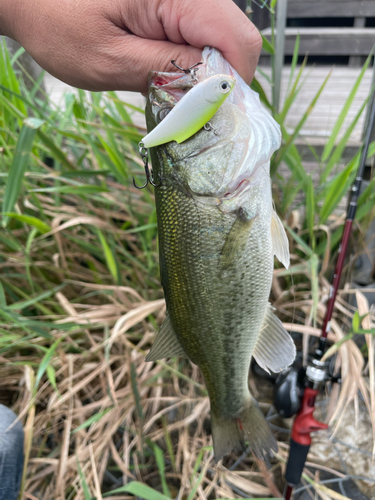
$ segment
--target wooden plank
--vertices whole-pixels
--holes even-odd
[[[308,18],[331,17],[375,17],[375,4],[374,0],[351,1],[343,0],[289,0],[288,5],[288,18]]]
[[[270,26],[271,22],[270,21],[270,13],[269,9],[265,6],[261,7],[262,3],[263,2],[259,2],[259,6],[256,2],[251,2],[251,15],[250,19],[258,29],[258,30],[262,30]]]
[[[307,53],[311,55],[343,55],[347,56],[354,55],[368,55],[374,45],[375,37],[375,28],[286,28],[285,33],[285,55],[292,55],[294,50],[295,42],[298,32],[300,35],[299,55],[304,55]],[[262,31],[263,35],[270,39],[271,33],[271,28]]]
[[[333,71],[323,92],[300,132],[301,140],[306,140],[307,144],[324,145],[330,135],[347,98],[361,70],[360,68],[336,67],[311,67],[304,70],[302,77],[305,82],[289,111],[285,123],[289,131],[294,130],[329,72]],[[345,130],[352,121],[367,97],[371,86],[372,69],[367,69],[346,118],[338,140],[342,137]],[[348,145],[356,147],[361,144],[365,116],[362,114],[351,135]],[[281,91],[281,103],[284,102],[288,86],[290,67],[285,65],[282,72]],[[271,88],[265,77],[257,71],[256,76],[265,90],[267,97],[271,97]],[[270,77],[271,68],[262,67],[261,71]]]
[[[77,89],[68,85],[45,72],[44,82],[48,96],[53,103],[60,107],[65,107],[64,98],[65,93],[69,92],[77,95]],[[145,109],[145,98],[139,93],[127,91],[117,91],[116,93],[119,99],[125,102],[133,105],[141,109]],[[131,110],[129,107],[127,110],[132,118],[134,124],[138,127],[145,128],[146,126],[144,113]]]

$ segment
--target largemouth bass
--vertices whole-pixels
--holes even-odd
[[[146,359],[150,361],[173,356],[185,356],[198,365],[203,374],[210,399],[214,452],[216,461],[234,449],[244,448],[247,441],[258,458],[277,450],[277,443],[248,387],[248,374],[252,355],[264,369],[276,372],[291,364],[295,356],[294,342],[273,313],[268,301],[271,285],[275,254],[285,266],[289,265],[288,241],[283,227],[273,208],[269,170],[270,156],[280,145],[280,131],[275,121],[261,106],[258,95],[252,91],[216,49],[204,48],[202,65],[197,78],[204,80],[218,74],[232,76],[237,81],[234,90],[211,120],[210,125],[180,144],[173,142],[150,149],[154,179],[162,183],[155,191],[159,239],[161,278],[167,304],[167,316]],[[152,130],[193,86],[186,74],[166,73],[151,73],[146,114],[148,130]]]

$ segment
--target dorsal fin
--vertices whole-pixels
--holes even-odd
[[[159,359],[175,357],[188,357],[185,352],[178,339],[173,329],[168,312],[166,317],[160,329],[152,346],[150,351],[146,357],[146,361],[155,361]]]
[[[272,312],[272,306],[268,304],[260,335],[259,336],[253,352],[253,356],[261,368],[268,372],[270,370],[277,373],[293,363],[296,353],[296,349],[293,341],[290,335],[283,326],[281,320]]]

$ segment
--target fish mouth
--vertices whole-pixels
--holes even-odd
[[[168,95],[172,98],[171,100],[176,104],[194,85],[197,81],[193,81],[190,74],[180,73],[173,73],[150,71],[148,82],[150,92],[157,96],[160,96],[160,100],[164,102],[163,96]]]

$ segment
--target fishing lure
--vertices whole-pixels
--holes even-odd
[[[215,75],[197,84],[188,92],[181,99],[155,128],[142,139],[140,146],[147,148],[161,145],[171,141],[175,141],[180,143],[188,139],[209,122],[229,95],[234,87],[235,83],[235,79],[228,75]]]
[[[187,70],[182,69],[172,61],[175,66],[191,76],[193,86],[191,90],[185,94],[177,104],[163,118],[160,122],[150,133],[145,136],[139,144],[139,150],[144,165],[146,176],[146,183],[142,186],[138,187],[133,177],[133,185],[138,189],[143,189],[149,183],[155,187],[160,187],[154,181],[148,165],[148,153],[147,148],[158,146],[173,141],[180,143],[188,139],[203,127],[207,130],[211,129],[209,121],[215,114],[232,91],[235,85],[235,80],[232,76],[226,75],[215,75],[199,83],[195,84],[197,82],[195,65]]]

